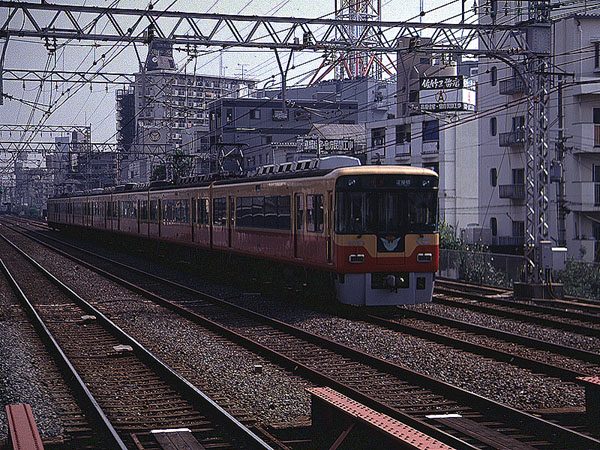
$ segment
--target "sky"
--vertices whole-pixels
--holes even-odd
[[[4,82],[4,91],[15,99],[4,99],[4,105],[0,105],[0,124],[38,124],[44,114],[30,105],[39,105],[43,109],[51,108],[52,113],[44,119],[47,125],[91,125],[93,142],[115,142],[116,127],[115,90],[124,87],[112,84],[95,85],[71,84],[47,81],[40,90],[40,82]],[[102,43],[89,41],[71,42],[50,55],[41,40],[12,37],[9,42],[3,66],[8,69],[20,69],[41,70],[47,67],[67,71],[95,71],[104,63],[102,71],[134,73],[138,71],[138,59],[132,46],[122,45],[116,48]],[[277,0],[273,1],[257,0],[160,0],[154,2],[154,10],[160,10],[221,13],[245,15],[270,15],[313,18],[320,17],[334,18],[335,0]],[[275,76],[276,83],[280,82],[279,72],[273,52],[267,50],[237,49],[222,51],[212,48],[204,54],[186,64],[185,72],[218,75],[221,66],[226,76],[238,76],[251,77],[261,84]],[[420,8],[418,0],[382,0],[382,20],[396,20],[400,21],[417,20]],[[294,55],[292,64],[298,68],[290,72],[291,84],[309,81],[306,77],[309,69],[317,67],[319,55],[312,52]],[[436,10],[425,16],[424,21],[431,22],[445,19],[460,12],[460,1],[451,1],[447,7],[439,7],[447,3],[437,0],[424,0],[424,11]],[[48,3],[76,4],[90,6],[109,6],[114,0],[90,0],[68,1],[48,0]],[[145,8],[148,2],[122,0],[116,3],[119,8]],[[186,52],[176,51],[175,58],[181,68],[185,63]],[[4,23],[9,11],[3,7],[0,11],[0,23]],[[143,61],[146,55],[146,47],[138,45],[139,58]],[[15,136],[2,136],[4,140]],[[98,27],[99,32],[102,28],[102,22]]]

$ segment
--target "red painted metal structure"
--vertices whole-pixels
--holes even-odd
[[[312,404],[312,414],[313,424],[319,424],[327,429],[331,429],[333,425],[343,423],[346,428],[330,448],[330,450],[335,450],[352,431],[356,425],[366,426],[369,430],[370,437],[374,434],[381,436],[389,443],[387,449],[419,450],[453,450],[453,448],[401,422],[351,399],[328,387],[308,388],[307,391],[311,394]]]
[[[9,431],[9,438],[12,450],[43,450],[43,444],[30,407],[28,404],[12,404],[6,405],[6,409]]]

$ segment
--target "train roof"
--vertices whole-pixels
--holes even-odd
[[[309,160],[284,163],[277,165],[270,165],[259,167],[253,176],[222,176],[204,175],[184,178],[178,183],[166,181],[160,181],[138,184],[130,183],[102,190],[96,189],[89,192],[77,192],[54,197],[52,198],[67,198],[83,196],[92,196],[112,193],[133,192],[160,191],[185,188],[206,187],[211,185],[220,186],[245,183],[261,182],[323,177],[329,175],[334,177],[346,175],[375,174],[395,174],[433,176],[438,177],[437,173],[429,169],[409,166],[385,165],[372,165],[362,166],[357,158],[336,156],[323,158],[319,160]]]

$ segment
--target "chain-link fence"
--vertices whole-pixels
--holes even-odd
[[[441,277],[478,284],[508,288],[512,288],[514,281],[520,280],[525,261],[523,256],[444,249],[440,249],[440,266],[437,275]],[[578,297],[593,298],[600,298],[600,264],[583,262],[571,260],[567,260],[565,265],[559,270],[552,271],[552,281],[563,283],[565,294]]]
[[[524,266],[524,257],[522,256],[444,249],[440,249],[440,267],[437,275],[441,277],[458,280],[462,280],[470,283],[512,288],[514,282],[520,279],[522,269]]]

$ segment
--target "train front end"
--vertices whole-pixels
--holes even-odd
[[[348,172],[337,177],[335,188],[335,217],[334,234],[336,261],[335,287],[338,300],[346,304],[373,306],[414,304],[431,301],[435,274],[439,265],[439,236],[437,232],[438,179],[436,172],[425,169],[380,166],[381,170],[373,169],[373,173]]]

